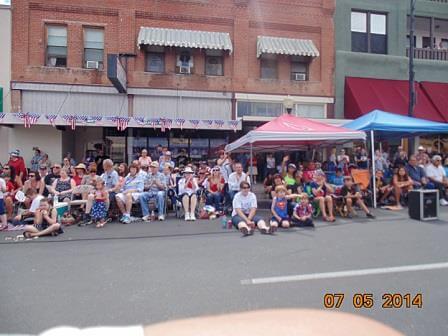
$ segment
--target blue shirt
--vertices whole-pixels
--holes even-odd
[[[117,185],[119,182],[119,177],[118,173],[114,170],[113,170],[109,172],[105,172],[101,175],[101,179],[104,181],[106,189],[114,189]]]
[[[409,176],[414,182],[421,183],[421,179],[426,176],[425,172],[423,168],[419,166],[416,166],[414,167],[408,164],[407,164],[405,168]]]
[[[124,183],[121,189],[121,192],[124,192],[128,190],[132,190],[133,189],[138,191],[136,192],[142,192],[144,189],[144,182],[138,175],[131,177],[133,176],[128,175],[125,179]]]
[[[288,219],[287,199],[285,197],[281,198],[277,198],[277,196],[274,200],[274,209],[278,216],[282,218],[280,219]]]
[[[155,191],[156,192],[160,190],[158,186],[156,185],[154,181],[158,181],[164,185],[164,190],[166,187],[166,179],[165,175],[159,172],[155,173],[157,174],[152,174],[150,171],[146,176],[144,180],[144,184],[145,190],[151,191]]]

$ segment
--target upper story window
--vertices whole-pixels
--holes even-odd
[[[84,67],[92,69],[103,69],[104,51],[104,30],[100,28],[84,28]]]
[[[178,51],[176,59],[176,73],[183,74],[189,74],[193,73],[193,68],[194,64],[192,55],[191,50],[182,48]]]
[[[357,52],[365,52],[379,54],[387,54],[387,15],[385,14],[357,11],[352,11],[351,16],[351,29],[352,51]]]
[[[292,56],[291,59],[291,80],[296,81],[305,81],[309,80],[309,61],[310,63],[309,57],[297,56]]]
[[[47,37],[46,60],[46,66],[57,67],[67,67],[67,27],[58,25],[47,25]]]
[[[165,71],[165,52],[164,47],[160,46],[152,46],[147,48],[146,55],[146,60],[145,71],[149,72],[158,73],[164,73]]]
[[[205,75],[219,76],[223,76],[223,54],[222,50],[206,50],[205,63]]]
[[[262,54],[261,57],[260,61],[261,67],[261,78],[264,79],[277,79],[278,77],[278,64],[277,59],[275,55],[266,54]]]

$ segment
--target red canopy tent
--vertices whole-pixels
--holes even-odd
[[[225,150],[229,152],[241,152],[254,150],[258,151],[291,150],[296,150],[299,148],[306,148],[309,146],[316,146],[332,144],[332,145],[339,144],[356,140],[365,140],[366,136],[364,132],[360,131],[356,131],[311,120],[287,114],[284,114],[250,132],[234,142],[226,146]]]

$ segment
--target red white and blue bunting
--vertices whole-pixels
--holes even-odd
[[[68,125],[70,129],[75,130],[77,126],[99,126],[108,127],[115,126],[119,131],[123,131],[130,127],[138,127],[145,128],[150,127],[154,129],[160,128],[162,132],[176,128],[183,130],[184,128],[195,129],[231,129],[236,132],[241,125],[241,119],[236,120],[208,119],[191,119],[177,118],[173,119],[164,117],[156,118],[135,117],[113,116],[99,116],[77,115],[69,115],[45,114],[41,115],[37,113],[25,112],[18,112],[14,113],[0,113],[0,124],[16,124],[23,123],[27,129],[36,124],[43,125],[50,125],[54,127],[57,125]]]

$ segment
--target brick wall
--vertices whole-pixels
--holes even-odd
[[[129,87],[141,87],[279,94],[334,96],[333,74],[334,70],[334,35],[333,22],[334,0],[220,0],[148,0],[144,1],[100,0],[94,2],[87,0],[70,1],[62,0],[23,0],[13,2],[13,52],[12,81],[111,85],[104,71],[83,69],[83,27],[103,27],[105,31],[105,53],[135,53],[138,57],[129,59]],[[234,49],[233,55],[226,54],[224,60],[224,77],[204,76],[204,50],[194,50],[195,74],[188,76],[174,74],[175,68],[175,49],[166,48],[166,74],[151,74],[144,72],[145,56],[143,51],[137,48],[136,39],[141,26],[213,31],[230,33]],[[260,61],[256,57],[256,40],[258,35],[312,39],[322,55],[311,62],[310,80],[306,82],[293,82],[289,80],[290,62],[287,56],[279,56],[279,80],[260,80]],[[66,25],[68,30],[68,68],[50,68],[44,66],[46,44],[45,25],[51,23]]]

